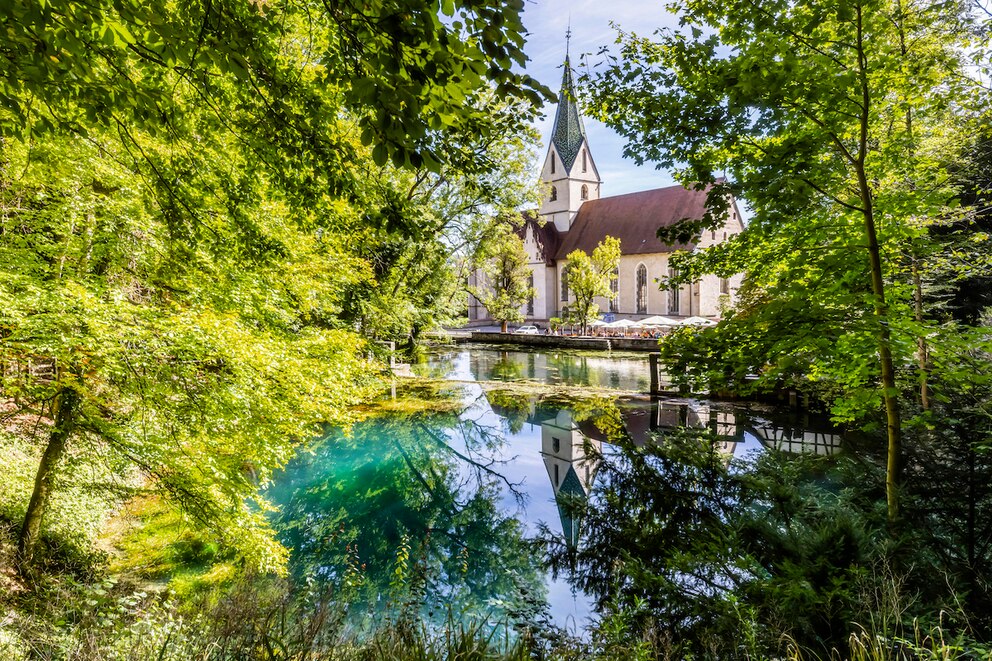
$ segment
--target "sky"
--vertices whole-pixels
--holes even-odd
[[[596,55],[601,47],[613,45],[618,34],[611,22],[624,31],[648,37],[658,28],[676,25],[676,18],[665,9],[665,0],[527,0],[523,20],[529,34],[525,50],[530,59],[526,69],[529,74],[556,92],[560,89],[565,48],[565,36],[570,23],[572,33],[570,49],[573,68],[578,68],[582,54],[588,54],[587,62],[591,67],[602,57]],[[583,114],[583,120],[589,143],[589,149],[603,181],[602,197],[668,186],[674,183],[669,171],[657,171],[651,163],[639,167],[632,161],[621,156],[625,142],[609,128]],[[542,142],[539,163],[535,163],[535,173],[545,158],[556,107],[549,103],[544,109],[545,117],[537,126]]]

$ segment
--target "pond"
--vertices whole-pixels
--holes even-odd
[[[274,522],[291,553],[291,574],[302,583],[324,587],[349,605],[357,626],[405,613],[439,621],[450,616],[539,623],[579,632],[595,613],[594,599],[569,581],[568,571],[551,572],[546,559],[552,546],[571,550],[583,544],[583,523],[574,505],[594,492],[602,462],[609,461],[617,442],[639,447],[676,429],[703,430],[726,461],[768,451],[833,455],[842,449],[841,435],[822,420],[738,404],[686,399],[650,399],[644,395],[648,381],[646,355],[581,352],[535,352],[463,347],[436,353],[418,371],[445,381],[449,405],[431,413],[394,413],[374,417],[347,430],[334,430],[290,465],[269,494],[281,509]]]

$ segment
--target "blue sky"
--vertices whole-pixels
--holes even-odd
[[[557,92],[560,86],[565,48],[565,36],[570,20],[572,36],[570,49],[573,67],[579,67],[579,57],[588,53],[588,63],[593,66],[598,58],[597,53],[601,47],[614,44],[617,33],[611,22],[625,31],[647,36],[660,27],[675,26],[677,19],[665,9],[663,0],[539,0],[526,2],[524,24],[530,33],[525,50],[530,58],[527,68],[528,73]],[[666,186],[674,183],[669,172],[656,170],[650,163],[639,167],[632,161],[621,157],[624,141],[607,127],[583,115],[591,152],[603,180],[602,196],[609,196]],[[538,126],[542,139],[541,161],[545,156],[555,105],[545,107],[545,118]]]

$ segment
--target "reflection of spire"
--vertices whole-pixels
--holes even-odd
[[[575,501],[585,501],[593,483],[602,445],[600,441],[593,440],[584,435],[568,410],[560,410],[555,417],[542,422],[542,454],[554,492],[564,537],[569,548],[574,550],[577,546],[580,529],[580,521],[574,514]]]

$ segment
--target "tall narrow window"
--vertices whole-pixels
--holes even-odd
[[[554,186],[551,187],[550,196],[550,201],[556,201],[557,199],[557,188]]]
[[[559,477],[559,465],[555,463],[554,468],[554,478],[556,488],[558,486],[560,482]]]
[[[636,314],[647,314],[647,299],[648,295],[647,288],[647,270],[645,264],[641,264],[637,266],[636,275]]]
[[[680,314],[680,298],[679,294],[680,292],[679,287],[673,287],[668,290],[669,308],[669,313],[676,314]],[[678,275],[678,270],[670,267],[669,272],[669,278],[674,280]]]
[[[729,294],[729,280],[726,278],[720,278],[720,294]]]
[[[582,154],[582,172],[587,172],[587,156],[586,151],[587,150],[583,149]]]
[[[557,437],[552,437],[552,448],[554,453],[559,453],[560,451],[560,439],[556,438]]]
[[[589,194],[587,185],[583,184],[581,188],[581,190],[580,195],[582,200],[588,200],[588,194]]]
[[[551,153],[550,158],[550,170],[551,174],[555,174],[556,170],[554,153]]]
[[[561,269],[561,301],[566,303],[569,299],[568,278],[568,267],[567,265]]]
[[[613,313],[618,312],[619,286],[619,273],[618,269],[614,269],[610,284],[610,288],[613,295],[612,296],[609,302],[609,311]]]
[[[528,277],[528,288],[531,293],[528,299],[527,304],[527,316],[534,317],[534,276],[532,271]]]

